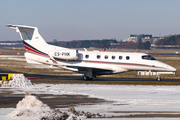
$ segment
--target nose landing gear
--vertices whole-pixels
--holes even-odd
[[[156,79],[159,83],[161,80],[161,76],[159,74]]]

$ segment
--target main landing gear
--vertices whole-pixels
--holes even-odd
[[[87,69],[86,72],[83,77],[84,80],[92,80],[93,79],[92,70],[93,69]]]

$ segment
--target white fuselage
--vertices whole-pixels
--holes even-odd
[[[142,53],[138,53],[120,52],[116,52],[96,51],[79,51],[78,55],[78,59],[74,60],[66,60],[58,59],[54,58],[57,63],[51,61],[50,58],[43,56],[30,53],[25,53],[25,54],[27,61],[29,60],[42,63],[53,65],[65,68],[65,69],[69,69],[78,72],[78,70],[76,66],[80,66],[82,67],[91,69],[92,68],[97,68],[109,70],[112,72],[106,72],[103,74],[122,73],[120,72],[133,71],[148,71],[171,72],[175,72],[176,70],[175,68],[169,65],[164,63],[157,60],[154,60],[142,59],[142,56],[146,56],[149,54]],[[66,67],[66,66],[70,66],[71,67]],[[66,49],[67,51],[69,50],[67,49]],[[99,73],[102,74],[104,73]]]

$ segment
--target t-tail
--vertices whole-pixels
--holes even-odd
[[[27,26],[19,25],[6,25],[11,28],[16,29],[17,33],[18,31],[23,42],[24,46],[26,50],[31,52],[45,56],[49,57],[48,56],[48,51],[47,49],[49,46],[41,36],[38,31],[38,28],[36,27]]]
[[[76,50],[65,48],[48,44],[46,42],[41,36],[38,31],[38,28],[36,27],[20,25],[5,25],[8,27],[15,29],[19,33],[22,40],[25,48],[27,52],[26,51],[25,55],[27,62],[32,63],[34,62],[35,63],[37,62],[49,64],[53,63],[57,63],[57,59],[62,60],[76,60],[78,57],[78,51]],[[51,62],[49,62],[50,59]],[[45,59],[46,58],[48,59]],[[47,62],[48,60],[48,63]]]

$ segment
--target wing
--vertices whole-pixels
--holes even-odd
[[[88,69],[92,69],[92,73],[95,75],[100,75],[111,74],[124,72],[128,71],[126,69],[114,67],[108,67],[110,68],[103,66],[89,66],[85,65],[87,66],[81,65],[66,65],[67,68],[73,68],[78,70],[78,72],[82,73],[88,70]]]

